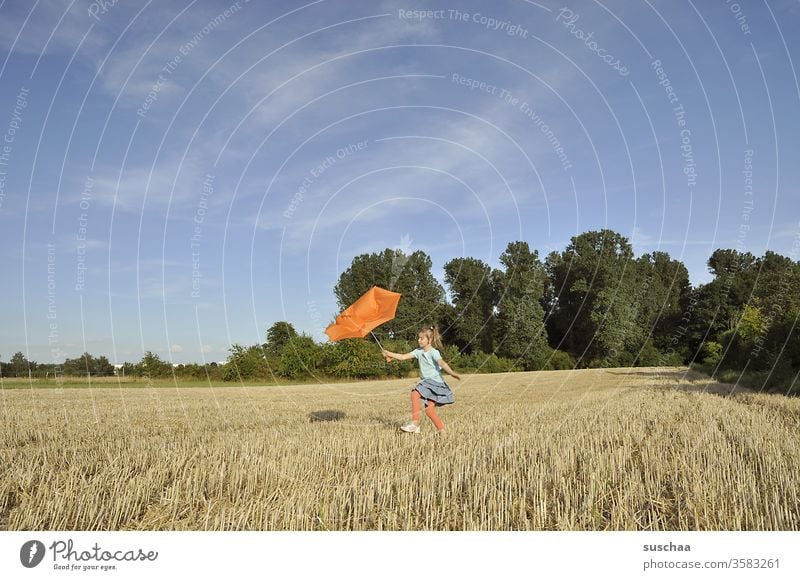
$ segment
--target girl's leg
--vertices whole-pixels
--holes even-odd
[[[420,393],[416,390],[412,390],[411,394],[412,408],[412,424],[418,425],[420,421],[421,407],[421,397]]]
[[[426,414],[430,420],[434,423],[434,425],[439,432],[443,431],[445,427],[443,423],[440,418],[436,412],[436,404],[432,401],[428,401],[426,408]]]

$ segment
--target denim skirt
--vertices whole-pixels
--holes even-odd
[[[436,402],[436,406],[450,404],[454,403],[453,392],[446,383],[437,381],[433,379],[425,378],[417,383],[413,389],[419,392],[423,400]]]

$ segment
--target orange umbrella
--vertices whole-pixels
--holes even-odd
[[[340,314],[336,319],[335,323],[328,326],[325,331],[328,336],[333,342],[346,338],[359,338],[365,336],[378,326],[394,318],[396,310],[401,294],[393,292],[374,286]]]

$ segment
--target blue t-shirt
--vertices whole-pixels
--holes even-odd
[[[432,348],[427,352],[419,348],[412,351],[412,355],[418,360],[420,369],[421,377],[435,380],[439,382],[444,382],[438,362],[442,358],[440,353],[437,349]]]

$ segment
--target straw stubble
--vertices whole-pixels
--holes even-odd
[[[721,389],[696,375],[673,369],[615,369],[469,376],[454,385],[457,404],[441,409],[449,437],[438,438],[429,422],[418,436],[400,433],[397,428],[408,416],[410,381],[378,381],[335,385],[165,389],[6,390],[0,428],[0,529],[81,530],[793,530],[799,528],[800,400],[752,393],[710,394]],[[332,420],[319,420],[321,410],[336,410]]]

